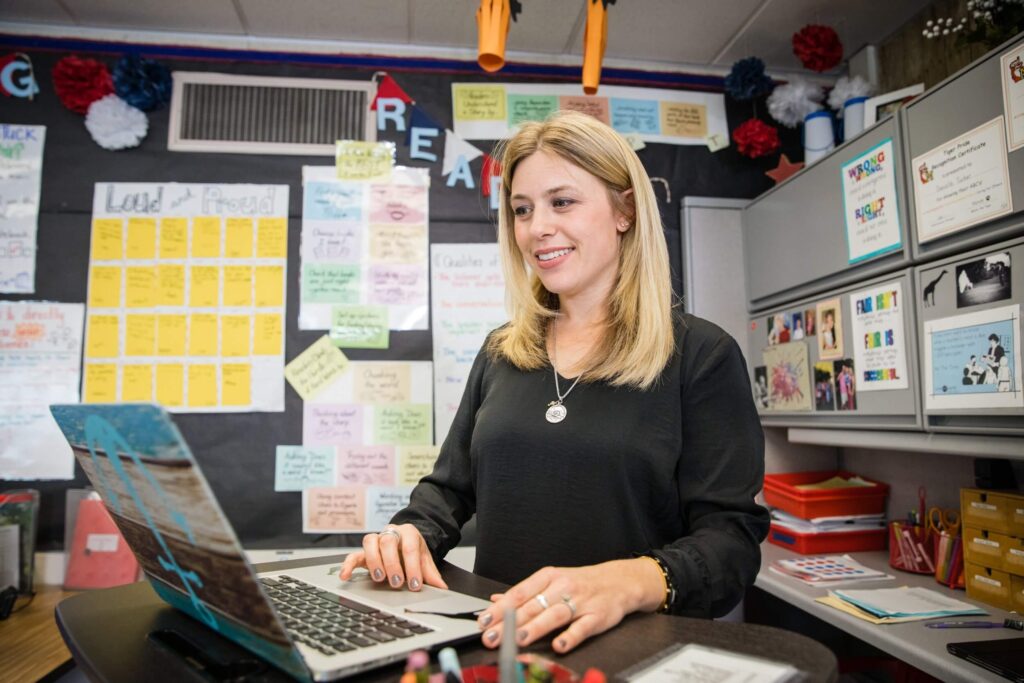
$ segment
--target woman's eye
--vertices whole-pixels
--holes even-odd
[[[563,208],[567,207],[573,203],[573,200],[564,198],[558,198],[554,199],[552,203],[555,208]]]
[[[513,208],[514,215],[517,217],[523,217],[529,214],[530,209],[526,206],[519,206]]]

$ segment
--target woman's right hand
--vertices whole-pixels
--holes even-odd
[[[356,568],[365,567],[375,582],[386,582],[393,588],[397,589],[407,584],[411,591],[419,591],[424,583],[437,587],[448,589],[419,530],[411,524],[398,525],[388,525],[383,532],[364,535],[362,542],[363,550],[349,554],[342,565],[339,576],[342,581],[348,581]]]

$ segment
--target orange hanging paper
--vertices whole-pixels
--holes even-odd
[[[584,38],[584,56],[582,78],[584,93],[588,95],[592,95],[597,93],[600,80],[603,58],[607,39],[607,10],[603,0],[587,0],[587,20]]]
[[[478,27],[478,63],[485,71],[495,72],[501,69],[505,63],[505,46],[510,23],[511,8],[509,0],[481,0],[476,16]]]

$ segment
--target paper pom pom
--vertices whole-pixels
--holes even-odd
[[[844,106],[847,101],[852,98],[869,96],[872,92],[873,88],[869,83],[859,76],[855,76],[852,78],[844,76],[838,79],[835,85],[829,94],[827,102],[829,106],[833,109],[839,110],[841,115]]]
[[[777,129],[756,118],[752,118],[742,124],[733,131],[732,138],[740,153],[750,158],[757,158],[771,153],[779,148],[780,142]]]
[[[771,116],[780,123],[788,127],[792,128],[802,123],[807,114],[822,109],[820,102],[825,97],[821,86],[812,83],[796,76],[791,81],[784,85],[776,87],[767,100],[768,109]]]
[[[89,107],[85,122],[85,126],[97,144],[107,150],[118,150],[137,146],[146,135],[148,130],[148,118],[145,113],[127,103],[112,93],[95,102]]]
[[[774,87],[774,83],[770,77],[766,76],[764,70],[765,66],[763,61],[756,57],[749,57],[738,61],[733,65],[730,73],[724,80],[724,86],[728,95],[737,100],[749,100],[770,93]]]
[[[84,114],[88,111],[90,105],[101,98],[114,92],[111,76],[105,65],[93,59],[85,59],[74,56],[68,56],[58,61],[52,72],[54,89],[62,104],[67,108],[77,113]]]
[[[843,47],[835,30],[828,26],[816,25],[807,25],[792,36],[793,53],[799,58],[804,67],[817,72],[824,72],[838,65],[842,58],[843,52]]]
[[[113,80],[115,92],[118,96],[132,106],[144,111],[151,111],[165,105],[171,98],[172,80],[170,71],[163,64],[135,55],[125,55],[114,65]]]

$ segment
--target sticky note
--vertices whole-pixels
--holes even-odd
[[[364,306],[350,305],[348,306],[334,306],[331,310],[331,325],[328,333],[332,343],[341,348],[389,348],[389,322],[388,309],[383,306]]]
[[[366,523],[369,529],[381,529],[388,524],[393,516],[409,504],[412,487],[380,486],[368,487],[366,494]]]
[[[504,87],[499,85],[455,84],[453,88],[454,110],[454,119],[462,121],[505,121],[507,117],[506,110],[506,91]]]
[[[303,218],[308,220],[361,223],[363,214],[362,207],[365,187],[363,183],[319,180],[307,180],[304,184]]]
[[[184,306],[185,300],[185,266],[161,264],[157,266],[157,290],[156,301],[158,306]]]
[[[336,144],[336,153],[335,157],[337,178],[344,180],[382,180],[390,177],[395,159],[395,144],[391,142],[370,142],[347,140],[339,140]]]
[[[252,305],[253,282],[253,270],[251,266],[224,266],[223,306],[247,307]]]
[[[126,314],[125,351],[125,356],[153,356],[156,348],[156,316],[152,314]]]
[[[275,475],[275,491],[299,491],[311,487],[329,487],[335,485],[335,448],[331,446],[303,446],[277,445],[276,450]]]
[[[704,141],[709,151],[716,152],[726,148],[729,146],[729,140],[727,136],[719,133],[713,133],[705,136]]]
[[[375,432],[374,439],[376,443],[390,443],[402,445],[430,444],[432,440],[432,413],[430,404],[397,404],[395,405],[379,405],[374,407],[374,422]]]
[[[360,267],[356,265],[303,263],[302,268],[301,298],[304,302],[317,303],[352,304],[359,304],[360,292]]]
[[[400,485],[416,485],[421,478],[431,473],[439,454],[440,447],[435,445],[398,446],[398,467],[396,483]]]
[[[282,354],[283,334],[282,330],[283,324],[281,314],[255,314],[254,319],[253,355],[278,355]]]
[[[234,364],[226,363],[221,366],[222,382],[221,388],[222,404],[226,406],[246,406],[251,404],[251,365],[247,363],[238,363]]]
[[[218,318],[216,314],[197,313],[189,315],[188,342],[188,356],[217,356],[218,342]]]
[[[188,365],[188,406],[193,407],[209,407],[217,405],[217,366],[210,364]]]
[[[255,306],[260,307],[278,307],[284,305],[284,266],[255,266]]]
[[[611,126],[620,133],[634,132],[647,135],[660,135],[660,121],[659,102],[655,100],[620,98],[611,98],[610,105]]]
[[[221,355],[227,357],[250,356],[251,318],[247,315],[222,315],[220,320],[221,324]]]
[[[260,258],[287,258],[288,223],[286,218],[259,218],[257,226],[257,240],[256,255]]]
[[[253,254],[253,219],[245,217],[228,217],[226,220],[225,257],[230,258],[251,258]]]
[[[427,227],[424,223],[419,225],[371,225],[370,230],[370,247],[371,259],[377,263],[401,263],[406,264],[425,263],[427,258]]]
[[[660,101],[661,130],[663,135],[703,139],[707,136],[707,124],[706,105],[700,104]]]
[[[369,223],[374,224],[388,224],[392,223],[411,224],[426,224],[428,220],[427,209],[427,200],[428,188],[420,185],[374,184],[370,188],[370,216]]]
[[[221,219],[217,216],[202,216],[193,219],[192,228],[192,256],[199,258],[213,258],[221,256]]]
[[[163,314],[157,316],[157,356],[184,356],[186,348],[187,318],[184,314]]]
[[[130,266],[125,269],[125,307],[130,308],[151,308],[155,306],[157,301],[156,282],[156,269],[152,266]]]
[[[107,358],[119,356],[119,321],[118,316],[110,315],[89,315],[87,325],[86,358]]]
[[[116,308],[121,306],[121,287],[122,269],[118,266],[92,266],[90,270],[89,283],[89,296],[88,303],[90,308],[103,307],[109,307]]]
[[[217,307],[219,300],[219,287],[220,269],[216,266],[191,266],[189,270],[191,279],[190,285],[189,304],[193,307]]]
[[[361,444],[363,440],[364,407],[360,405],[342,404],[310,403],[303,408],[303,444],[324,445],[330,444],[347,445]]]
[[[183,259],[188,257],[188,222],[186,218],[174,217],[168,217],[160,219],[159,228],[159,256],[163,259]]]
[[[313,487],[303,490],[303,531],[307,533],[314,532],[333,532],[362,531],[366,530],[365,513],[365,493],[362,487]]]
[[[301,397],[307,401],[312,399],[331,383],[339,375],[347,369],[348,359],[338,348],[332,345],[327,335],[323,335],[285,367],[285,377]]]
[[[509,94],[507,98],[508,112],[508,123],[510,127],[515,127],[524,122],[531,121],[542,121],[559,108],[559,101],[557,96],[536,95],[525,95]]]
[[[559,108],[565,110],[578,111],[594,117],[606,124],[610,123],[608,98],[602,97],[580,95],[578,96],[560,96]]]
[[[115,402],[117,398],[117,366],[113,364],[96,364],[86,363],[84,371],[83,402],[88,403],[102,403]]]
[[[415,305],[419,303],[426,305],[428,283],[426,266],[401,264],[387,265],[371,265],[369,277],[369,291],[367,297],[369,303],[380,305]]]
[[[395,447],[388,445],[383,446],[337,446],[337,483],[341,485],[392,485],[395,479]]]
[[[138,365],[126,365],[122,367],[121,400],[127,402],[151,402],[153,398],[153,366],[148,364],[140,364]]]
[[[156,401],[165,406],[179,406],[183,405],[184,387],[184,367],[180,364],[158,364],[156,368]]]
[[[98,218],[93,220],[91,236],[90,254],[91,260],[114,260],[123,258],[123,219]]]
[[[154,259],[156,252],[156,219],[145,217],[129,217],[127,225],[127,234],[126,259]]]
[[[410,398],[411,369],[409,363],[395,362],[375,362],[373,363],[359,363],[353,366],[353,390],[356,401],[360,403],[408,403]]]

